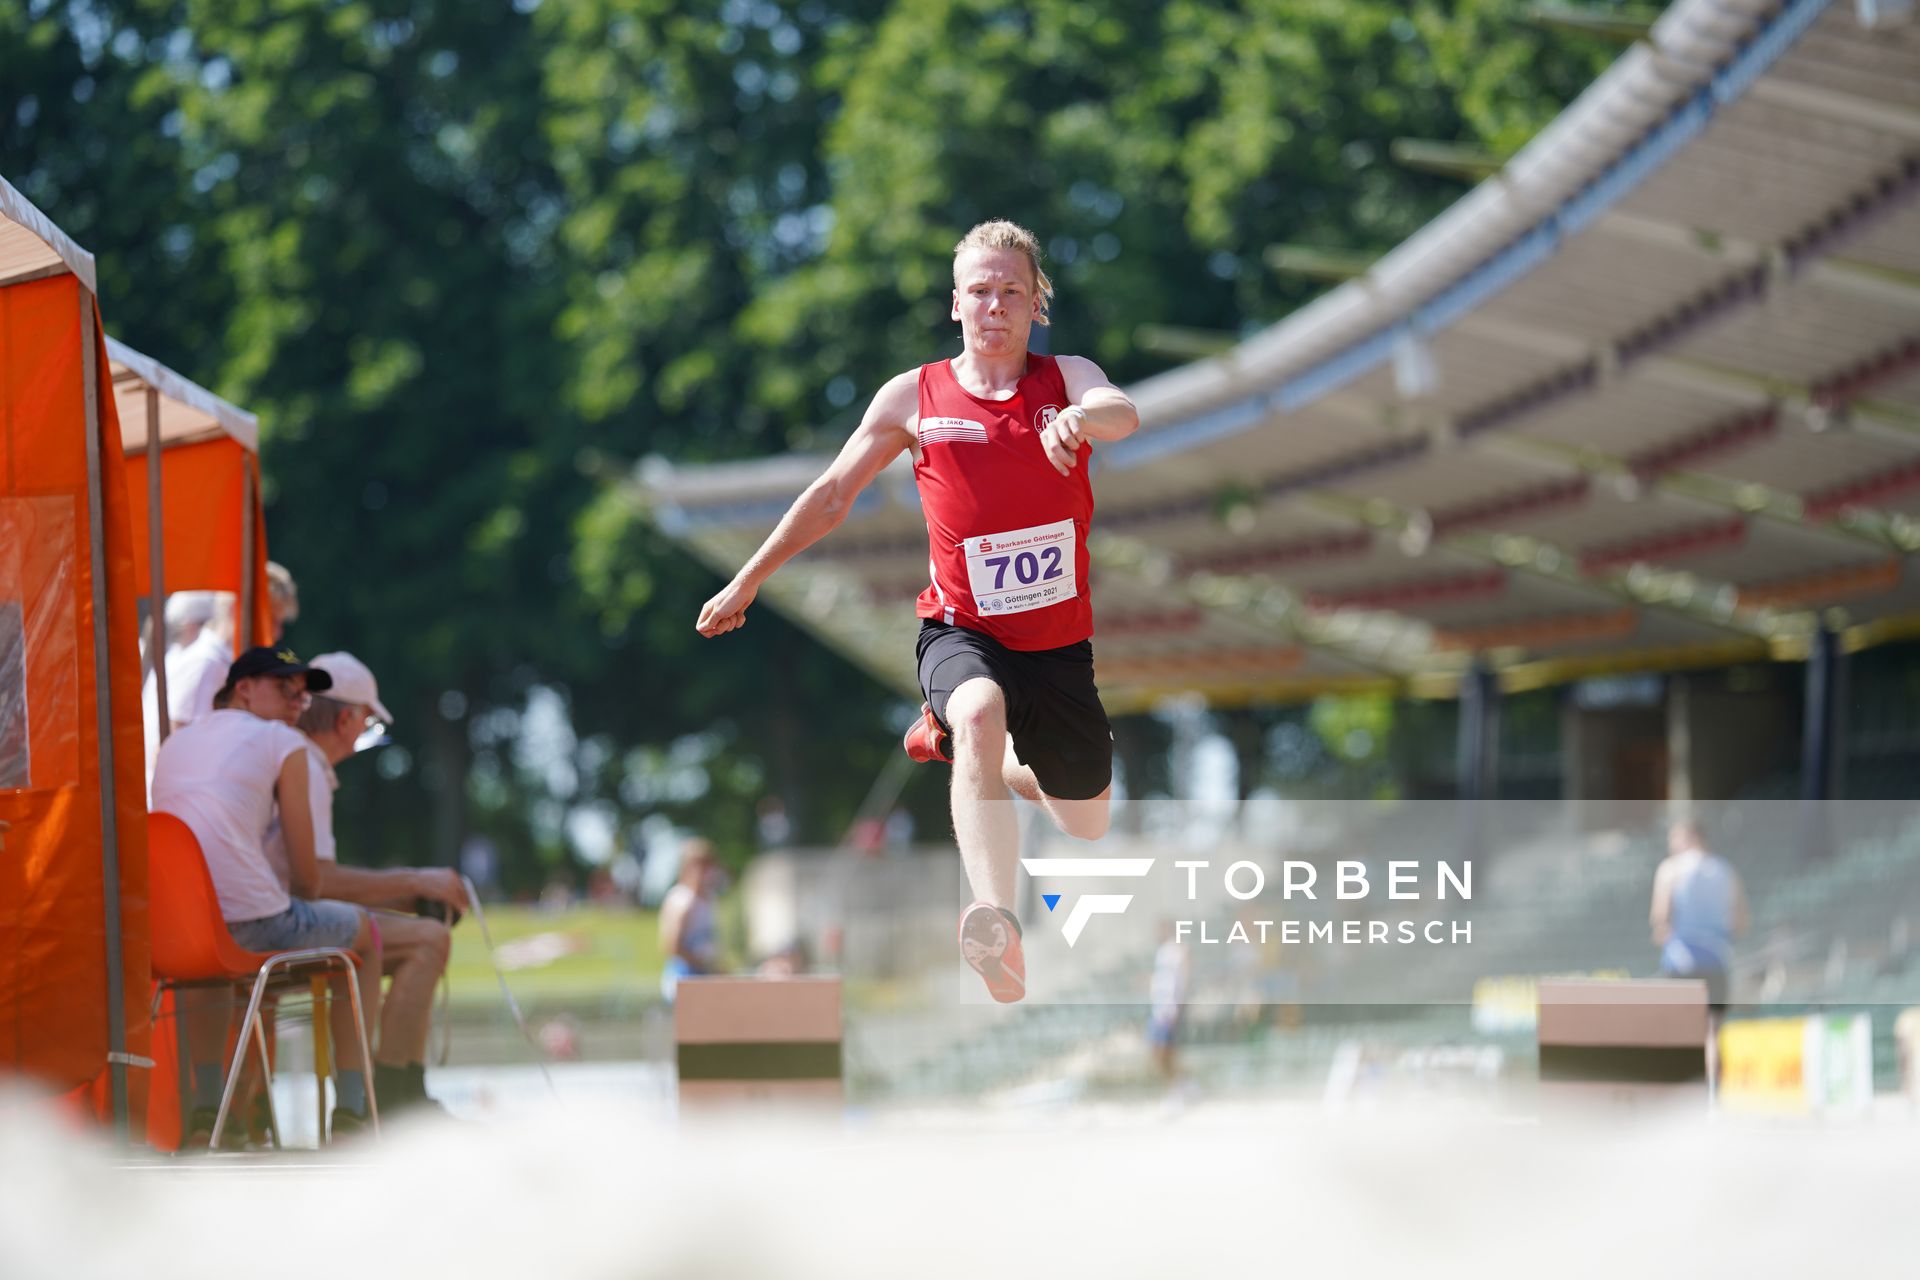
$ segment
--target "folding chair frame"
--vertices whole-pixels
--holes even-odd
[[[322,977],[335,972],[344,973],[364,1070],[371,1074],[372,1058],[357,979],[357,963],[351,951],[343,948],[325,947],[271,953],[253,977],[250,995],[226,1077],[209,1145],[217,1152],[235,1099],[251,1041],[261,1064],[270,1126],[275,1147],[279,1148],[281,1131],[272,1092],[273,1071],[267,1048],[263,1011],[265,997],[278,971],[283,981],[302,976]],[[238,987],[240,980],[201,979],[188,981],[162,980],[156,986],[156,1007],[162,991],[202,989],[213,986]],[[369,1087],[369,1109],[374,1135],[380,1135],[378,1103]],[[184,1030],[179,1034],[182,1056],[186,1054]]]

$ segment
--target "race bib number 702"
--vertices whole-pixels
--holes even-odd
[[[976,610],[980,615],[1005,615],[1040,608],[1076,598],[1076,533],[1072,518],[1050,524],[968,538],[962,544]]]

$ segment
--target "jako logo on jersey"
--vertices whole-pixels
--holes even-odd
[[[1032,877],[1079,878],[1145,877],[1156,861],[1150,858],[1022,858],[1021,863]],[[1070,948],[1075,944],[1092,916],[1099,914],[1122,914],[1131,903],[1133,894],[1087,894],[1075,900],[1062,926],[1063,935]],[[1061,894],[1047,894],[1048,907],[1051,912],[1058,904]]]
[[[930,417],[920,419],[918,427],[918,437],[922,445],[938,443],[989,443],[988,429],[985,424],[975,420],[952,417]]]
[[[1040,407],[1036,412],[1033,425],[1036,432],[1042,430],[1056,419],[1061,411],[1060,407],[1051,404]]]

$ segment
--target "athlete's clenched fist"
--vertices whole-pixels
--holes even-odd
[[[721,635],[744,625],[745,613],[757,593],[754,587],[744,585],[736,580],[708,601],[701,610],[696,625],[697,632],[709,638]]]
[[[1085,428],[1085,412],[1079,405],[1070,405],[1059,413],[1040,431],[1040,440],[1049,460],[1062,475],[1068,475],[1078,463],[1078,452],[1087,439]]]

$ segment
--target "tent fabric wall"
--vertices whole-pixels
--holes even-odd
[[[184,590],[218,590],[241,594],[242,515],[247,471],[254,470],[253,496],[255,528],[253,578],[254,621],[252,634],[264,640],[272,635],[272,615],[266,575],[267,554],[255,455],[233,438],[224,436],[189,444],[161,447],[164,588],[168,594]],[[133,525],[134,589],[143,596],[150,593],[148,455],[144,451],[126,457],[127,488]],[[237,647],[244,647],[245,635],[236,635]]]
[[[0,1040],[0,1070],[24,1073],[60,1090],[101,1079],[109,1053],[108,988],[99,729],[85,419],[82,308],[94,305],[75,275],[66,274],[0,287],[0,504],[71,532],[71,538],[19,551],[16,561],[38,556],[36,611],[52,621],[24,628],[24,679],[0,695],[25,699],[31,743],[69,744],[44,757],[30,756],[28,776],[0,792]],[[96,359],[113,770],[118,853],[123,1002],[128,1054],[147,1055],[150,986],[141,723],[132,522],[121,441],[96,309],[92,324]],[[130,1095],[142,1092],[144,1072],[131,1071]]]

